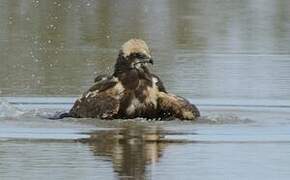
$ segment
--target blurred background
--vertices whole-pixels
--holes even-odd
[[[130,38],[140,38],[145,40],[151,48],[155,63],[151,70],[161,77],[169,91],[194,99],[245,99],[290,100],[290,0],[237,0],[233,1],[225,0],[185,0],[181,1],[167,0],[109,0],[5,0],[0,2],[0,96],[76,96],[92,85],[94,77],[100,73],[111,73],[120,46]]]

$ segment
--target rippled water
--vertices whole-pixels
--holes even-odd
[[[290,2],[286,0],[236,1],[185,0],[181,1],[144,1],[66,0],[44,1],[28,0],[0,1],[0,97],[0,175],[0,179],[170,179],[289,179],[290,129]],[[52,121],[45,119],[51,113],[68,109],[76,97],[91,85],[94,78],[98,73],[111,72],[120,44],[133,37],[143,38],[152,49],[152,53],[156,63],[151,70],[160,76],[169,91],[188,98],[200,108],[203,117],[196,122],[149,122],[144,119],[104,121],[93,119],[67,119],[60,121]]]

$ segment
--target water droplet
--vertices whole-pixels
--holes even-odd
[[[34,4],[33,4],[35,8],[39,6],[39,0],[33,1]]]

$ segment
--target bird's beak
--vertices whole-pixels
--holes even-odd
[[[143,64],[149,63],[153,65],[154,63],[153,59],[150,57],[151,58],[142,59],[140,63],[142,64],[145,63]]]
[[[143,59],[137,59],[139,60],[135,63],[134,64],[134,65],[141,64],[145,64],[149,63],[153,65],[154,63],[152,58],[150,57]]]
[[[153,66],[154,62],[152,58],[151,57],[149,60],[149,64],[150,62]]]

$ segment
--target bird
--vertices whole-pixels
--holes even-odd
[[[201,115],[197,107],[184,98],[168,92],[160,78],[156,75],[150,72],[149,68],[149,64],[153,65],[154,63],[149,46],[141,39],[130,39],[121,46],[116,61],[112,75],[101,75],[95,78],[95,83],[76,100],[69,112],[61,115],[58,117],[89,118],[114,119],[129,119],[136,118],[157,119],[166,120],[164,119],[176,118],[182,120],[195,120]]]

